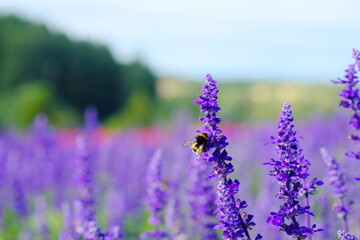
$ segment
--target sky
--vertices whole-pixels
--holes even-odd
[[[88,40],[108,46],[117,60],[127,62],[139,59],[147,64],[159,75],[164,77],[169,76],[202,80],[205,73],[211,73],[216,79],[234,80],[239,79],[254,80],[258,79],[269,80],[315,82],[327,83],[331,80],[344,75],[344,69],[353,61],[351,57],[352,48],[360,48],[360,20],[358,13],[360,6],[359,0],[232,0],[191,0],[141,0],[0,0],[0,13],[6,14],[13,13],[34,21],[44,23],[56,31],[63,32],[76,39]]]

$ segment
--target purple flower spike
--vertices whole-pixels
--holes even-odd
[[[323,183],[314,179],[310,184],[306,184],[306,180],[309,175],[308,170],[310,163],[306,160],[298,143],[298,138],[294,129],[293,123],[294,119],[292,114],[291,105],[286,103],[283,107],[282,111],[279,117],[277,137],[271,137],[272,143],[276,145],[276,151],[280,159],[274,159],[264,164],[274,166],[274,169],[270,171],[270,176],[274,176],[280,184],[280,189],[276,196],[285,202],[280,207],[279,212],[271,212],[268,221],[277,226],[288,235],[301,239],[309,238],[310,240],[312,234],[321,229],[315,229],[316,225],[311,226],[310,217],[315,215],[310,210],[308,195],[315,193],[315,185],[320,185]],[[295,218],[304,214],[307,214],[307,226],[302,226]],[[302,206],[299,201],[300,195],[305,195],[306,199],[306,206]]]
[[[89,225],[89,223],[95,221],[95,199],[93,193],[93,172],[91,171],[92,167],[92,161],[89,149],[84,138],[78,136],[77,141],[77,147],[76,170],[77,184],[79,193],[79,197],[75,204],[77,219],[77,224],[76,229],[79,234],[83,234],[86,230]]]
[[[353,235],[350,234],[350,233],[340,230],[336,233],[338,234],[338,238],[341,240],[357,240],[357,238]]]
[[[216,202],[216,195],[213,187],[208,177],[211,163],[204,161],[198,161],[197,159],[193,159],[193,162],[190,171],[189,178],[189,182],[190,186],[188,192],[188,200],[191,210],[191,216],[192,224],[197,231],[200,235],[200,239],[214,240],[218,239],[217,235],[213,228],[216,224],[216,219],[214,215],[214,211],[216,210],[215,200]]]
[[[346,87],[339,94],[342,98],[340,101],[339,106],[346,108],[351,110],[350,118],[348,123],[351,128],[355,130],[360,130],[360,101],[359,90],[356,86],[358,82],[356,74],[355,66],[354,64],[350,64],[348,69],[344,71],[346,72],[345,79],[339,79],[331,82],[338,84],[342,84]],[[360,152],[354,152],[353,151],[346,153],[346,157],[347,156],[360,160]],[[352,134],[348,137],[356,143],[360,143],[360,136]],[[359,53],[356,49],[354,56],[357,60],[356,60],[358,65],[359,63],[358,57]]]
[[[98,240],[103,239],[100,228],[97,225],[95,221],[90,221],[86,227],[86,229],[87,229],[83,235],[83,238],[86,240]]]
[[[74,225],[76,221],[73,217],[73,213],[72,213],[69,205],[65,203],[62,205],[63,219],[63,223],[64,227],[62,233],[60,233],[59,240],[71,240],[79,238],[75,231],[75,227]]]
[[[360,68],[360,51],[354,48],[353,51],[353,58],[355,59],[355,63],[358,67],[359,70]]]
[[[38,198],[35,201],[35,214],[37,221],[39,225],[39,230],[41,237],[41,239],[48,240],[46,239],[50,239],[49,232],[49,228],[48,223],[46,217],[46,200],[43,196]]]
[[[167,200],[167,195],[165,189],[166,187],[162,178],[161,167],[162,167],[161,163],[162,151],[158,149],[150,161],[146,181],[148,186],[147,191],[148,196],[146,201],[148,209],[150,213],[149,223],[154,227],[154,231],[149,231],[141,235],[141,239],[147,239],[151,238],[155,240],[165,239],[168,236],[166,232],[160,229],[160,226],[164,224],[164,220],[163,213]]]
[[[198,133],[206,133],[208,137],[208,141],[205,145],[203,154],[199,157],[198,161],[204,161],[213,162],[212,172],[209,177],[218,177],[219,179],[217,190],[217,208],[216,213],[220,223],[214,228],[223,230],[222,235],[223,239],[228,239],[232,240],[239,239],[244,239],[251,240],[249,232],[255,224],[252,220],[253,216],[242,211],[247,206],[246,202],[236,198],[235,195],[237,193],[240,184],[238,180],[233,180],[227,176],[234,171],[233,165],[229,162],[233,159],[227,154],[225,148],[228,144],[227,139],[223,132],[218,128],[218,124],[221,122],[221,118],[217,117],[217,113],[220,109],[217,99],[219,90],[217,89],[216,82],[209,73],[205,78],[206,82],[201,93],[200,99],[193,102],[200,105],[200,111],[205,114],[205,117],[200,117],[200,121],[204,123],[202,130],[198,131]],[[261,239],[261,235],[257,235],[256,239]]]
[[[123,238],[119,232],[119,228],[115,227],[116,231],[112,231],[105,233],[107,234],[102,233],[100,228],[97,223],[95,217],[96,216],[95,199],[93,192],[93,161],[91,153],[86,141],[83,137],[78,137],[76,144],[77,149],[76,168],[76,177],[79,194],[78,199],[74,203],[74,211],[72,216],[74,224],[75,232],[86,240],[102,240],[107,239],[118,240]],[[63,235],[63,237],[68,236],[72,232],[68,232]]]
[[[168,205],[166,212],[165,218],[166,226],[170,233],[172,239],[180,239],[185,237],[185,223],[183,214],[181,210],[181,205],[179,197],[177,196],[173,193],[169,198]]]
[[[345,196],[347,191],[347,189],[345,185],[344,175],[341,171],[339,163],[335,160],[335,159],[326,149],[322,148],[320,149],[322,156],[322,157],[327,166],[330,183],[331,186],[333,186],[333,195],[338,199],[338,203],[335,207],[335,210],[338,216],[338,217],[343,219],[344,229],[345,232],[348,232],[349,230],[347,217],[349,212],[349,206],[351,203],[350,204],[346,204],[345,200]]]
[[[86,132],[90,133],[96,130],[100,125],[98,120],[98,116],[96,107],[92,106],[90,106],[86,108],[84,116],[84,128]]]
[[[105,234],[104,235],[104,240],[118,240],[123,239],[123,235],[121,234],[120,227],[116,226],[114,227]]]
[[[347,189],[345,185],[344,175],[341,171],[339,163],[336,160],[325,148],[321,148],[320,150],[324,161],[326,164],[328,168],[328,173],[330,181],[330,183],[334,188],[333,193],[336,198],[341,199],[339,198],[344,198],[347,191]]]

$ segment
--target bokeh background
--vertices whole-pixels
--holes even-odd
[[[1,24],[0,59],[0,122],[1,126],[26,127],[38,112],[45,112],[54,125],[64,127],[71,127],[80,125],[82,112],[89,105],[96,106],[104,126],[117,128],[133,124],[144,125],[160,119],[167,119],[170,111],[180,108],[192,108],[188,101],[194,98],[206,73],[211,73],[220,83],[222,105],[226,106],[222,114],[230,121],[272,118],[283,102],[290,102],[296,105],[298,114],[303,115],[315,110],[330,112],[337,100],[330,80],[343,76],[343,70],[351,60],[351,49],[358,46],[360,21],[356,16],[359,2],[355,0],[340,1],[251,1],[168,1],[158,0],[146,2],[140,1],[88,1],[2,0],[0,4]]]
[[[332,196],[325,166],[319,152],[319,147],[326,147],[338,158],[344,168],[350,191],[349,199],[358,199],[360,190],[354,179],[359,162],[344,157],[344,152],[354,147],[348,142],[347,113],[338,109],[340,87],[330,81],[344,76],[344,71],[352,62],[352,48],[360,48],[360,19],[358,15],[360,1],[302,0],[206,1],[172,0],[133,1],[101,0],[0,0],[0,240],[79,239],[63,237],[74,229],[74,201],[82,198],[79,181],[82,164],[88,165],[94,201],[97,209],[96,222],[105,230],[117,225],[125,239],[139,239],[140,234],[152,228],[147,221],[149,214],[145,209],[147,165],[158,148],[163,148],[163,175],[169,195],[183,205],[177,219],[184,219],[187,239],[203,239],[189,217],[194,210],[189,206],[187,196],[192,185],[191,180],[197,173],[195,155],[180,146],[195,135],[195,130],[200,128],[199,107],[191,102],[199,95],[206,74],[210,73],[218,81],[221,127],[230,141],[228,152],[234,159],[235,172],[232,177],[241,180],[240,197],[249,202],[249,213],[255,214],[256,231],[262,233],[265,239],[291,240],[265,221],[269,212],[280,205],[275,196],[278,187],[274,179],[269,180],[268,171],[262,164],[275,156],[274,146],[268,144],[270,135],[275,135],[277,118],[283,104],[287,102],[292,105],[303,148],[312,165],[310,173],[326,183],[312,200],[317,224],[326,229],[317,239],[334,240],[341,223],[332,211],[336,200]],[[350,218],[350,229],[353,234],[360,234],[358,223],[360,205],[355,202]],[[202,177],[206,179],[211,167],[207,165]],[[82,136],[86,146],[79,146],[78,136]],[[174,234],[174,229],[181,228],[168,227],[169,233]]]

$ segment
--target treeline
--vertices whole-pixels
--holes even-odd
[[[26,126],[39,111],[47,114],[52,122],[60,126],[67,126],[71,123],[79,122],[82,114],[87,106],[91,105],[97,108],[101,120],[109,121],[113,124],[126,124],[126,121],[133,123],[145,123],[150,121],[150,112],[153,104],[156,100],[155,86],[157,77],[141,62],[135,62],[131,64],[123,64],[115,60],[110,52],[106,47],[89,42],[72,40],[65,35],[48,29],[45,25],[33,23],[14,16],[1,16],[0,21],[0,126]]]

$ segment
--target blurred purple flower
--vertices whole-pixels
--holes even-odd
[[[105,232],[104,240],[116,240],[123,239],[123,235],[121,233],[120,228],[119,226],[115,226],[110,229],[112,230],[109,230],[106,234]]]
[[[96,222],[94,221],[88,221],[86,227],[85,225],[86,230],[83,235],[84,240],[103,240],[103,233],[102,235],[100,227],[98,227]]]
[[[325,148],[321,148],[320,150],[323,159],[328,168],[328,172],[330,183],[334,188],[333,191],[334,196],[339,199],[345,197],[345,193],[347,192],[347,189],[345,185],[344,175],[340,168],[339,164],[336,160]]]
[[[73,214],[69,205],[69,204],[64,203],[62,206],[63,220],[63,229],[59,236],[59,239],[62,240],[73,240],[78,239],[79,235],[75,232],[75,228],[74,223],[75,223],[74,219]]]
[[[165,216],[165,220],[166,226],[169,231],[169,235],[171,236],[171,239],[180,239],[185,238],[185,221],[183,213],[181,211],[180,197],[175,194],[176,193],[172,193],[169,198]]]
[[[36,222],[38,226],[39,232],[42,240],[46,240],[50,239],[50,235],[48,223],[46,213],[46,200],[44,196],[41,196],[35,199],[35,212]]]
[[[23,217],[27,216],[29,212],[29,209],[26,195],[27,195],[25,191],[24,190],[24,184],[20,183],[21,182],[17,179],[15,179],[13,185],[14,197],[14,201],[15,209],[18,214]]]
[[[98,113],[96,107],[92,106],[90,106],[86,108],[84,115],[84,129],[86,133],[90,133],[94,131],[98,128],[100,124],[98,120]]]
[[[147,179],[146,178],[147,186],[147,197],[146,202],[148,209],[150,213],[149,222],[155,229],[151,231],[148,231],[141,235],[141,239],[146,239],[151,238],[157,240],[167,238],[167,233],[163,230],[159,228],[164,224],[163,211],[166,205],[167,199],[166,187],[164,182],[162,178],[162,172],[161,170],[162,166],[161,162],[162,152],[159,148],[150,161],[148,168]]]
[[[313,194],[315,190],[315,185],[320,185],[323,183],[315,179],[308,185],[306,185],[306,180],[309,175],[308,170],[310,163],[306,160],[298,143],[298,138],[295,131],[293,130],[294,126],[293,123],[294,119],[292,114],[291,105],[286,103],[283,107],[281,114],[279,116],[277,137],[271,137],[272,143],[276,145],[276,151],[279,156],[279,160],[273,159],[263,165],[270,165],[274,167],[274,169],[270,171],[270,176],[274,176],[281,185],[279,191],[276,196],[285,202],[280,207],[279,212],[271,212],[268,221],[277,226],[288,235],[295,237],[298,239],[305,239],[308,235],[310,240],[312,234],[321,229],[317,229],[315,224],[311,226],[310,220],[307,218],[307,226],[301,226],[296,218],[304,214],[315,216],[310,210],[308,198],[308,194]],[[302,206],[299,202],[299,198],[301,194],[305,194],[307,206]]]
[[[114,226],[113,228],[106,233],[105,232],[103,240],[118,240],[123,239],[123,235],[121,234],[120,227],[116,226]]]
[[[90,221],[87,226],[86,229],[87,229],[85,233],[83,235],[84,240],[118,240],[123,239],[123,237],[120,232],[120,228],[116,226],[109,231],[105,233],[102,233],[100,228],[95,221]]]
[[[126,208],[125,203],[125,199],[124,195],[120,192],[112,189],[107,191],[105,197],[105,206],[107,214],[106,213],[107,222],[108,226],[117,226],[118,231],[122,233],[122,227],[124,223],[125,219]]]
[[[348,222],[349,204],[348,206],[345,202],[345,195],[347,191],[347,189],[345,185],[344,175],[340,168],[339,164],[335,159],[324,147],[320,149],[322,157],[327,166],[330,183],[331,186],[333,186],[333,195],[338,199],[338,203],[335,207],[335,210],[338,216],[338,217],[343,219],[344,229],[345,233],[349,231]]]
[[[86,232],[90,222],[95,222],[95,199],[93,195],[93,173],[92,160],[90,155],[90,151],[88,147],[84,138],[78,136],[76,144],[77,155],[75,165],[76,163],[76,177],[79,194],[78,200],[75,204],[75,209],[77,217],[78,216],[76,230],[77,228],[78,233],[82,234],[81,230],[82,231]]]
[[[95,203],[95,198],[93,192],[93,174],[92,170],[94,169],[91,156],[90,151],[85,139],[79,136],[76,143],[77,151],[76,165],[77,175],[77,182],[79,193],[79,198],[74,203],[74,211],[75,229],[77,233],[83,236],[84,240],[97,240],[112,239],[116,240],[122,238],[118,226],[114,228],[118,230],[115,232],[110,232],[103,234],[95,219],[96,212]]]
[[[47,116],[44,114],[38,114],[35,118],[33,123],[32,130],[32,135],[34,139],[33,140],[35,145],[39,145],[43,147],[45,151],[49,151],[47,149],[55,144],[55,131],[49,124]]]
[[[252,220],[253,216],[244,212],[244,214],[241,213],[243,209],[247,207],[246,202],[234,197],[237,192],[240,184],[238,180],[233,180],[227,176],[234,171],[233,165],[228,162],[232,160],[225,149],[228,144],[226,137],[218,127],[221,120],[216,114],[220,110],[217,99],[219,90],[217,89],[216,82],[209,73],[205,78],[206,82],[198,99],[193,102],[200,105],[200,111],[204,113],[205,117],[198,118],[204,123],[202,130],[198,131],[200,133],[206,133],[209,139],[204,148],[204,153],[199,157],[199,161],[204,161],[213,162],[214,164],[211,175],[209,176],[213,177],[217,176],[219,179],[217,190],[217,195],[218,197],[216,203],[218,207],[216,213],[220,223],[214,229],[223,229],[223,234],[222,235],[223,239],[251,239],[249,232],[255,224]],[[255,239],[262,239],[261,235],[258,234]]]
[[[196,230],[193,234],[199,233],[201,239],[218,239],[216,232],[214,230],[216,223],[214,217],[214,212],[216,209],[215,200],[216,202],[216,196],[214,188],[209,180],[209,174],[210,166],[208,162],[199,160],[195,158],[193,158],[192,164],[190,169],[189,178],[188,201],[191,209],[190,214],[192,224]]]
[[[340,230],[336,233],[338,234],[338,238],[341,240],[357,240],[357,238],[353,235],[350,234],[350,233]]]

